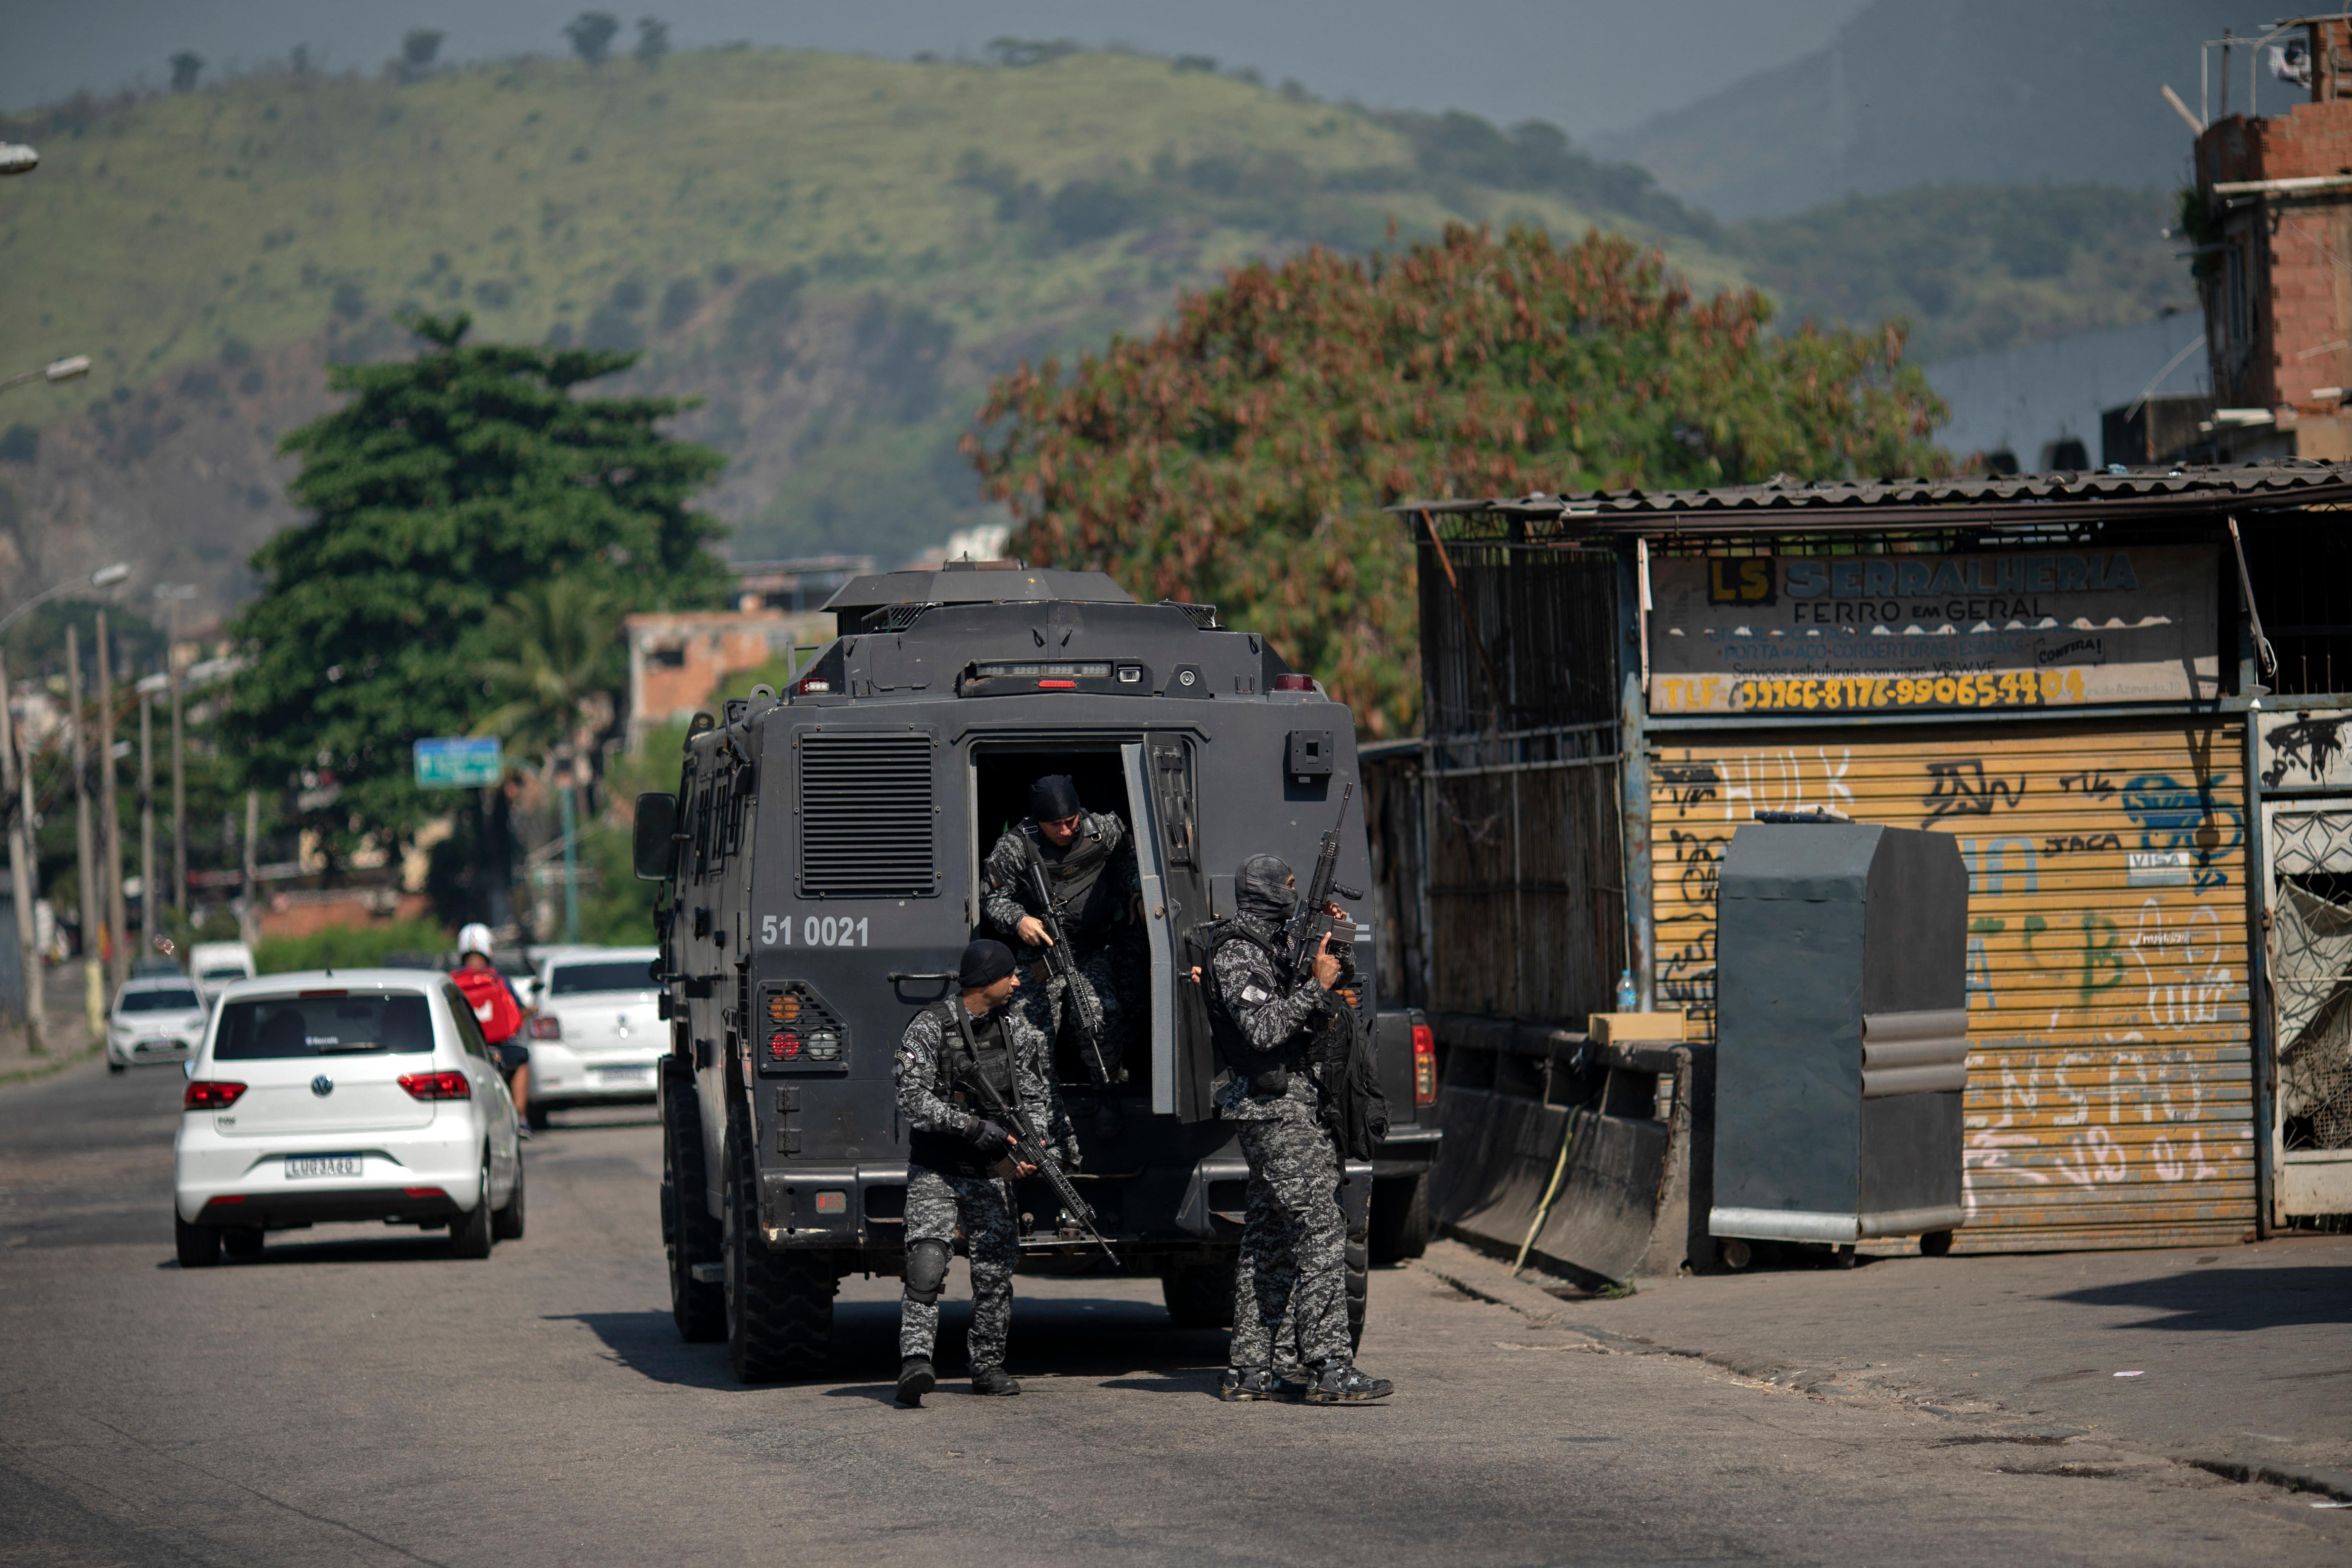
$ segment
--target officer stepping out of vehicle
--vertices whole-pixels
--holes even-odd
[[[1011,1005],[1020,982],[1012,952],[1001,942],[982,938],[965,948],[957,979],[960,993],[920,1011],[905,1030],[894,1067],[899,1106],[912,1131],[905,1214],[906,1265],[901,1315],[898,1403],[914,1407],[937,1384],[933,1359],[939,1322],[938,1304],[959,1224],[966,1239],[974,1300],[967,1346],[975,1394],[1017,1394],[1021,1388],[1003,1368],[1019,1239],[1011,1176],[1032,1174],[1034,1167],[1013,1160],[1013,1131],[981,1112],[990,1100],[1018,1108],[1065,1172],[1076,1169],[1077,1151],[1051,1070],[1050,1043],[1029,1012]],[[974,1079],[983,1077],[992,1095],[978,1091]]]
[[[1290,973],[1285,931],[1298,894],[1288,864],[1268,854],[1244,860],[1235,879],[1236,915],[1214,928],[1202,983],[1218,1051],[1232,1076],[1216,1100],[1221,1116],[1234,1124],[1249,1168],[1244,1226],[1236,1270],[1234,1331],[1220,1396],[1228,1400],[1286,1398],[1318,1404],[1360,1404],[1389,1396],[1393,1385],[1353,1366],[1345,1288],[1345,1221],[1337,1197],[1341,1176],[1337,1147],[1322,1118],[1316,1047],[1319,1034],[1342,1023],[1344,1004],[1333,994],[1345,965],[1323,938],[1306,973]]]
[[[985,864],[984,913],[991,928],[1048,963],[1049,983],[1034,989],[1024,1004],[1049,1042],[1057,1037],[1070,1005],[1061,956],[1049,953],[1055,922],[1068,942],[1068,970],[1076,975],[1079,1017],[1072,1025],[1088,1078],[1097,1085],[1118,1082],[1126,1022],[1139,1011],[1129,1001],[1144,979],[1143,964],[1127,959],[1141,889],[1135,849],[1118,816],[1085,810],[1073,778],[1053,773],[1035,780],[1029,795],[1030,816],[1000,836]],[[1107,1124],[1116,1115],[1107,1099],[1102,1111]]]

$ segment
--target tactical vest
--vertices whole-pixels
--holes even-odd
[[[974,1070],[973,1059],[967,1056],[954,1012],[962,1006],[960,997],[950,996],[939,1008],[943,1037],[935,1060],[934,1094],[974,1116],[988,1120],[1002,1120],[971,1086]],[[954,1132],[916,1131],[910,1135],[910,1157],[915,1163],[947,1174],[985,1175],[1000,1162],[1000,1154],[983,1154],[967,1139]],[[979,1069],[1006,1106],[1017,1103],[1012,1064],[1012,1041],[1002,1009],[971,1021]]]
[[[1278,942],[1238,918],[1209,921],[1195,929],[1190,941],[1202,960],[1201,984],[1205,997],[1213,1040],[1222,1063],[1238,1075],[1251,1079],[1261,1092],[1281,1092],[1283,1077],[1306,1066],[1307,1030],[1299,1030],[1271,1052],[1257,1050],[1241,1026],[1230,998],[1225,997],[1213,961],[1218,949],[1229,941],[1244,941],[1266,955],[1279,987],[1288,984],[1286,957]]]
[[[1021,828],[1028,849],[1044,869],[1049,892],[1073,944],[1091,944],[1115,919],[1109,890],[1102,881],[1114,850],[1097,829],[1090,814],[1069,847],[1057,852],[1045,843],[1034,821],[1024,821]]]

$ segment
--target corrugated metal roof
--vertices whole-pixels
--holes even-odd
[[[2148,520],[2227,510],[2352,504],[2352,465],[2290,459],[2231,467],[2198,467],[1941,479],[1888,479],[1852,481],[1773,481],[1758,485],[1679,490],[1624,490],[1405,502],[1385,509],[1397,514],[1484,514],[1515,518],[1566,534],[1744,532],[1786,529],[1839,531],[1982,525],[1989,522],[2067,522],[2096,518]]]

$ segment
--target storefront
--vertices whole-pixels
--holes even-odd
[[[2341,610],[2255,630],[2268,596],[2308,602],[2297,559],[2352,494],[2352,470],[2305,466],[2179,474],[1787,488],[1433,505],[1411,514],[1423,553],[1424,627],[1431,622],[1432,762],[1496,745],[1506,727],[1476,713],[1517,634],[1480,606],[1506,602],[1479,574],[1522,571],[1549,551],[1615,555],[1618,637],[1584,639],[1572,662],[1603,663],[1618,694],[1613,757],[1626,917],[1622,949],[1648,1004],[1687,1008],[1696,1040],[1713,1036],[1716,869],[1731,834],[1760,811],[1816,811],[1954,834],[1970,873],[1965,1251],[2221,1244],[2302,1215],[2352,1211],[2352,705],[2333,695]],[[1610,1003],[1549,996],[1559,1024]],[[1476,989],[1501,1013],[1511,976],[1485,974]],[[1466,650],[1488,674],[1438,669]]]

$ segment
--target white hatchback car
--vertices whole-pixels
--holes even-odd
[[[258,1254],[266,1232],[326,1222],[375,1222],[448,1229],[456,1256],[487,1258],[497,1239],[522,1237],[526,1193],[513,1102],[470,1008],[444,975],[405,969],[276,973],[228,985],[190,1071],[175,1146],[175,1237],[182,1268],[212,1266],[225,1246],[234,1257]]]
[[[542,957],[531,990],[538,1008],[522,1031],[531,1054],[528,1112],[533,1128],[544,1127],[550,1110],[592,1105],[654,1101],[659,1059],[670,1050],[670,1031],[656,1013],[660,990],[649,974],[657,948],[571,949]]]
[[[121,1073],[135,1063],[184,1060],[197,1049],[204,1034],[208,1013],[196,987],[183,976],[155,976],[128,980],[117,994],[105,1030],[105,1055],[109,1071]]]

